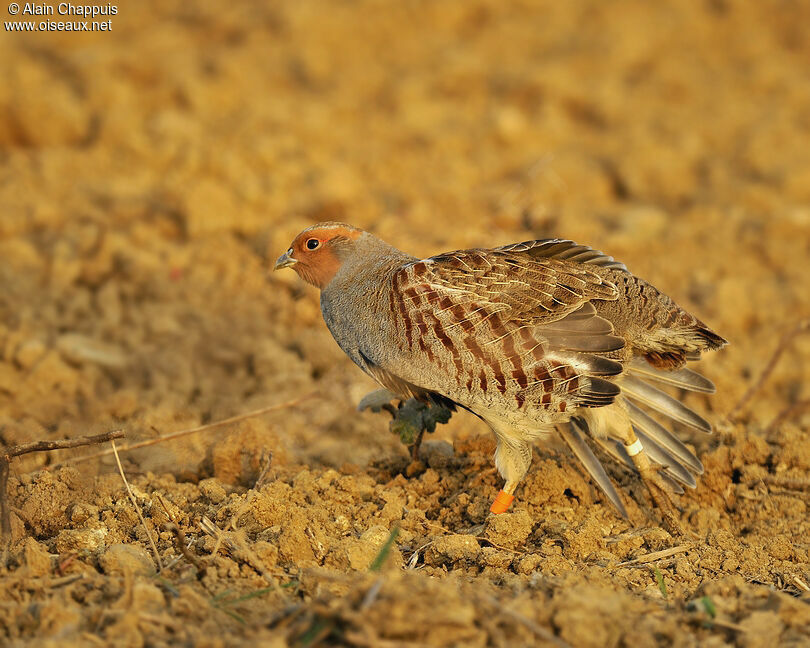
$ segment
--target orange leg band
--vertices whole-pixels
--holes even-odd
[[[501,490],[498,494],[490,509],[493,514],[500,514],[506,512],[509,508],[514,499],[514,496]]]

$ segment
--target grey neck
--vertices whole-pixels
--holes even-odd
[[[332,280],[322,291],[326,295],[336,290],[359,289],[370,278],[377,286],[381,277],[393,272],[397,267],[417,259],[389,245],[372,234],[366,232],[352,244],[351,252],[344,255],[340,268]]]

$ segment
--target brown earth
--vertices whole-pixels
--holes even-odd
[[[310,394],[314,397],[268,415],[122,454],[123,465],[147,528],[139,520],[110,455],[77,463],[76,458],[109,448],[29,455],[13,461],[8,491],[14,537],[0,575],[0,644],[56,646],[269,645],[450,646],[548,645],[550,635],[573,646],[797,646],[810,644],[810,414],[797,405],[810,398],[810,335],[795,338],[765,385],[732,424],[727,415],[765,366],[783,334],[810,315],[810,159],[809,4],[796,2],[343,2],[234,2],[211,10],[176,1],[119,4],[110,33],[0,34],[0,441],[6,445],[125,429],[131,443]],[[374,385],[341,354],[321,322],[316,293],[290,273],[267,274],[269,263],[303,226],[325,218],[350,221],[417,255],[552,236],[567,237],[605,250],[657,285],[732,341],[701,364],[719,393],[688,401],[715,423],[716,435],[690,438],[707,467],[696,489],[681,497],[683,537],[667,534],[635,478],[612,464],[608,470],[625,491],[632,522],[619,518],[562,447],[541,447],[511,513],[486,521],[487,507],[499,487],[490,435],[474,417],[460,413],[426,443],[424,469],[408,471],[407,452],[387,430],[386,416],[355,412],[355,404]],[[190,558],[182,558],[169,521],[183,531]],[[674,551],[657,561],[626,563],[668,548]],[[164,566],[158,575],[147,532]],[[380,550],[398,528],[391,551]]]

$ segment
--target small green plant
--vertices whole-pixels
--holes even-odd
[[[658,587],[662,595],[665,600],[667,599],[667,590],[666,585],[664,581],[662,573],[658,566],[654,566],[654,572]]]
[[[369,394],[363,398],[358,406],[359,410],[369,409],[374,412],[387,411],[391,414],[392,419],[389,425],[391,431],[398,436],[403,444],[410,448],[413,460],[419,459],[419,449],[425,432],[433,433],[437,425],[447,423],[452,415],[452,410],[447,406],[433,402],[424,402],[413,398],[400,402],[396,407],[392,403],[398,396],[386,390],[379,390]]]
[[[394,526],[385,542],[369,566],[369,571],[372,572],[380,571],[386,560],[398,536],[400,530],[398,526]]]
[[[398,435],[403,444],[411,446],[420,441],[425,432],[433,433],[439,423],[447,423],[453,414],[450,409],[442,405],[424,403],[415,399],[409,399],[400,405],[389,425],[392,432]]]
[[[707,596],[703,596],[700,600],[706,613],[712,618],[715,618],[717,613],[716,608],[711,598]]]
[[[708,596],[703,596],[703,597],[689,601],[686,606],[687,610],[704,614],[710,618],[703,621],[707,627],[712,627],[714,624],[713,620],[717,617],[717,609],[712,599]]]
[[[266,594],[281,588],[285,588],[298,586],[299,582],[294,580],[276,587],[272,586],[255,590],[246,594],[232,598],[228,598],[233,591],[229,589],[222,592],[215,596],[210,600],[210,604],[215,608],[230,616],[242,625],[246,624],[245,619],[240,615],[230,608],[238,604]]]

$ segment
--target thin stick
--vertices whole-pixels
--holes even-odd
[[[2,527],[3,545],[3,552],[0,556],[0,567],[6,566],[8,548],[11,541],[11,526],[10,517],[7,500],[7,484],[9,476],[9,462],[7,456],[0,458],[0,515]]]
[[[170,522],[175,523],[174,517],[168,509],[164,500],[160,493],[155,492],[155,494]]]
[[[51,441],[40,441],[8,447],[0,452],[0,530],[5,538],[10,541],[11,532],[10,515],[7,502],[7,486],[9,475],[9,468],[11,459],[28,453],[73,448],[88,445],[103,443],[125,436],[123,431],[118,430],[108,432],[103,434]],[[0,563],[5,564],[4,559]]]
[[[49,589],[61,587],[83,579],[87,577],[86,571],[65,576],[55,578],[48,576],[33,578],[23,577],[19,579],[10,580],[14,585],[21,584],[25,588],[32,591],[41,588]]]
[[[114,454],[118,469],[129,495],[129,497],[142,524],[148,538],[158,566],[158,571],[163,570],[163,565],[155,544],[143,517],[134,495],[125,476],[114,440],[111,441],[112,453]]]
[[[770,434],[776,431],[779,426],[786,421],[792,419],[802,411],[806,409],[810,409],[810,399],[805,399],[797,402],[787,408],[778,414],[775,418],[769,425],[766,430],[766,434]]]
[[[472,536],[477,540],[485,541],[493,547],[501,550],[513,553],[519,555],[523,555],[527,553],[526,551],[517,550],[506,547],[495,543],[483,536]],[[453,535],[458,535],[457,533]]]
[[[238,530],[236,524],[238,519],[247,508],[255,495],[256,491],[252,489],[245,495],[245,500],[237,510],[233,514],[225,528],[226,531],[232,530],[234,531]],[[211,552],[211,555],[216,555],[222,542],[225,538],[224,532],[220,532],[218,527],[214,526],[217,532],[216,541],[214,548]],[[207,520],[204,516],[204,521]],[[200,525],[202,528],[202,523]]]
[[[163,525],[164,529],[173,533],[176,545],[181,555],[181,557],[174,560],[167,564],[164,569],[168,569],[178,562],[183,557],[196,568],[198,575],[204,569],[198,558],[190,552],[190,545],[193,543],[187,543],[184,532],[176,522],[173,515],[169,510],[161,494],[156,492],[155,494],[169,521]]]
[[[760,480],[769,485],[778,487],[790,491],[797,491],[810,490],[810,479],[795,479],[773,475],[766,475]]]
[[[743,633],[748,631],[741,625],[726,621],[720,620],[716,618],[711,618],[709,619],[700,619],[700,622],[706,624],[710,627],[715,626],[721,628]],[[699,619],[695,619],[696,622]]]
[[[87,436],[61,440],[49,441],[40,441],[18,445],[7,448],[3,454],[7,457],[14,457],[33,452],[47,451],[73,448],[82,446],[102,443],[116,439],[122,438],[125,434],[121,429],[93,436]]]
[[[316,395],[314,392],[293,400],[262,408],[207,424],[171,433],[155,439],[151,439],[123,446],[119,450],[123,452],[154,445],[199,432],[206,431],[248,419],[257,417],[270,412],[292,407]],[[64,463],[78,463],[113,454],[112,450],[106,450],[97,453],[68,460]]]
[[[360,634],[360,632],[348,630],[344,632],[343,638],[353,646],[357,646],[360,648],[429,648],[428,644],[416,642],[387,640],[379,638],[374,632],[369,638],[368,634]],[[364,632],[369,633],[368,628]],[[313,642],[307,645],[315,645]]]
[[[75,574],[69,575],[59,578],[54,579],[47,583],[47,587],[52,588],[61,587],[82,579],[85,578],[85,573],[81,572]]]
[[[196,568],[199,574],[204,569],[202,564],[196,556],[190,552],[190,550],[186,543],[186,538],[181,528],[175,522],[170,522],[163,525],[165,529],[173,533],[176,541],[177,548],[185,559]]]
[[[732,409],[727,418],[731,423],[738,422],[740,414],[750,401],[761,389],[773,372],[779,360],[794,338],[801,334],[810,330],[810,319],[806,319],[801,321],[791,330],[785,334],[757,380],[749,388]]]
[[[793,579],[795,583],[799,586],[799,588],[805,592],[810,592],[810,587],[799,577],[794,575]]]
[[[692,548],[692,544],[684,544],[678,546],[650,553],[635,559],[617,564],[616,567],[621,567],[644,564],[685,552]]]

